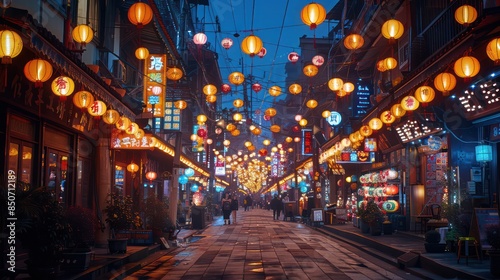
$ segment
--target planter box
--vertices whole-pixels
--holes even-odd
[[[74,252],[76,253],[68,252],[64,252],[62,256],[61,265],[61,269],[66,270],[82,271],[88,269],[89,265],[90,265],[91,257],[93,253],[94,252],[91,251],[87,252]]]
[[[128,245],[143,246],[151,245],[154,243],[152,230],[124,230],[122,231],[118,231],[117,235],[116,233],[116,238],[128,238]]]

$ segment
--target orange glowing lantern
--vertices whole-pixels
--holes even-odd
[[[398,104],[394,104],[391,108],[391,112],[396,118],[400,118],[406,114],[406,112],[403,108],[400,103],[396,103]]]
[[[22,50],[23,46],[23,42],[20,36],[16,32],[9,30],[0,30],[0,56],[2,64],[11,64],[13,58],[19,55]]]
[[[309,26],[311,30],[314,29],[326,19],[326,12],[325,8],[321,5],[317,3],[312,2],[304,7],[301,12],[301,19],[303,23]]]
[[[94,101],[94,97],[93,96],[90,92],[84,90],[76,92],[73,98],[73,104],[77,107],[83,110],[83,109],[87,109]]]
[[[303,118],[303,119],[300,120],[299,123],[300,126],[305,127],[307,125],[308,121],[307,120]]]
[[[203,87],[203,93],[208,96],[215,95],[217,93],[217,89],[216,86],[215,86],[211,84],[208,84]]]
[[[353,90],[354,92],[355,87],[353,83],[347,82],[348,83],[344,83],[342,89],[348,94],[350,94]]]
[[[360,134],[365,137],[367,137],[371,135],[372,135],[373,131],[368,125],[363,125],[359,130]]]
[[[369,121],[369,127],[373,130],[379,130],[383,127],[383,123],[382,122],[379,118],[375,117]]]
[[[236,126],[233,124],[231,123],[226,126],[226,130],[230,132],[236,129]]]
[[[252,134],[256,135],[260,135],[262,131],[260,128],[257,127],[251,131],[252,133]]]
[[[306,76],[310,77],[314,77],[318,72],[319,71],[318,67],[312,64],[308,65],[307,65],[303,68],[303,72]]]
[[[328,81],[328,87],[333,91],[337,91],[341,90],[343,86],[343,82],[342,79],[338,78],[333,78]]]
[[[448,96],[450,92],[450,91],[454,89],[456,85],[456,79],[454,75],[450,73],[444,72],[437,75],[434,80],[434,86],[435,86],[437,90],[441,91],[443,94],[443,96]]]
[[[486,48],[486,52],[489,58],[493,61],[495,65],[500,65],[500,38],[495,38],[489,42]]]
[[[136,134],[139,129],[139,125],[134,122],[132,122],[125,130],[126,133],[131,135]]]
[[[140,60],[145,60],[149,55],[149,50],[145,47],[140,47],[136,49],[135,54],[136,58]]]
[[[470,79],[478,74],[480,70],[480,64],[479,62],[475,57],[471,56],[463,56],[456,61],[454,65],[454,71],[456,75],[462,78],[464,78],[465,81],[469,81]]]
[[[300,94],[302,90],[302,88],[299,84],[295,83],[289,86],[289,92],[294,95]]]
[[[107,124],[116,124],[119,118],[120,118],[119,114],[116,110],[110,109],[108,110],[106,110],[106,111],[102,117],[103,121]]]
[[[275,133],[279,133],[281,130],[280,126],[278,125],[272,125],[270,128],[271,131]]]
[[[233,120],[237,122],[241,121],[243,118],[242,114],[238,112],[234,114],[233,115]]]
[[[433,100],[435,96],[435,92],[433,88],[428,86],[420,86],[415,92],[415,97],[424,107],[428,105],[427,104]]]
[[[166,77],[171,80],[176,81],[182,78],[183,76],[183,71],[180,69],[174,66],[169,68],[166,73]]]
[[[84,24],[80,24],[75,27],[72,32],[72,36],[74,41],[84,46],[87,44],[91,42],[94,36],[94,32],[90,26]]]
[[[396,118],[389,110],[385,110],[387,111],[382,112],[380,118],[381,121],[385,124],[389,126],[391,124],[396,120]]]
[[[128,18],[131,23],[135,25],[139,28],[142,28],[143,26],[148,24],[152,20],[153,16],[153,12],[151,8],[148,4],[140,2],[134,4],[129,8],[128,13]]]
[[[24,68],[24,74],[28,80],[35,83],[35,88],[42,88],[44,82],[45,82],[52,76],[53,70],[52,66],[48,61],[41,59],[36,59],[28,61]]]
[[[364,45],[364,40],[362,36],[358,34],[351,34],[347,36],[346,36],[344,40],[344,45],[347,49],[352,50],[356,50],[360,48]]]
[[[389,39],[389,43],[393,43],[402,36],[404,32],[404,28],[403,24],[399,21],[394,19],[390,19],[383,24],[381,30],[382,35],[386,38]]]
[[[145,176],[150,182],[150,183],[157,178],[157,173],[153,171],[150,171],[146,173]]]
[[[74,83],[72,79],[66,76],[60,76],[53,80],[51,87],[52,91],[55,95],[59,96],[61,101],[65,100],[67,96],[70,96],[73,92],[75,87]]]
[[[116,128],[122,131],[124,131],[130,126],[131,122],[132,121],[128,118],[124,116],[122,116],[117,120],[115,124]]]
[[[377,62],[376,66],[378,71],[383,72],[387,71],[388,70],[385,65],[384,62],[384,60],[381,60]]]
[[[174,106],[178,109],[182,110],[187,108],[187,102],[183,100],[178,100],[174,102]]]
[[[264,113],[266,115],[272,117],[274,117],[277,113],[276,109],[275,109],[271,107],[271,108],[266,109]]]
[[[241,50],[246,54],[250,55],[250,57],[252,57],[259,53],[263,47],[263,45],[262,40],[258,37],[254,35],[250,35],[244,39],[243,40],[241,44]]]
[[[233,72],[229,75],[228,79],[230,83],[237,86],[243,83],[245,79],[244,75],[240,72]]]
[[[240,135],[240,130],[236,129],[230,132],[232,136],[234,136],[235,137]]]
[[[87,109],[88,113],[96,119],[98,119],[103,115],[104,115],[107,109],[107,108],[106,104],[102,101],[98,100],[95,100]]]
[[[385,69],[390,70],[395,69],[397,66],[397,61],[396,59],[392,57],[389,57],[385,59],[384,58],[383,62]]]
[[[405,110],[410,113],[411,112],[417,109],[418,109],[419,105],[420,105],[418,100],[414,97],[412,96],[407,96],[402,99],[401,103],[400,103],[404,110]]]
[[[473,6],[467,5],[461,5],[455,12],[455,20],[460,24],[467,26],[471,23],[475,21],[477,18],[477,11]]]
[[[278,86],[271,86],[268,91],[271,96],[276,97],[280,95],[281,93],[281,88]]]
[[[306,106],[310,109],[315,109],[313,108],[317,107],[318,103],[317,101],[313,99],[309,99],[306,103]]]
[[[216,95],[208,95],[210,96],[206,96],[206,101],[210,103],[215,103],[217,99]]]
[[[233,105],[235,108],[239,108],[243,106],[244,104],[243,100],[239,99],[235,99],[233,102]]]

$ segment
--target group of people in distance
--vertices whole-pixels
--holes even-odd
[[[288,202],[289,200],[289,198],[286,194],[282,199],[281,195],[274,195],[274,198],[271,200],[270,205],[271,210],[273,210],[273,220],[279,220],[282,210],[284,215],[284,221],[286,217],[286,215],[284,212],[284,202]]]
[[[237,220],[237,214],[236,216],[239,206],[238,198],[235,194],[231,197],[230,193],[226,192],[224,196],[221,201],[221,206],[223,214],[224,224],[225,225],[230,225],[232,219],[233,224],[236,224]],[[244,207],[245,211],[249,211],[249,208],[251,208],[252,202],[250,195],[247,195],[244,200]]]

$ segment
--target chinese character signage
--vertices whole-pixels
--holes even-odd
[[[175,102],[165,102],[165,114],[163,120],[164,120],[163,125],[163,129],[168,130],[180,130],[181,118],[181,110],[177,108],[175,108],[174,103]]]
[[[124,131],[117,129],[113,129],[111,133],[111,149],[149,149],[154,148],[154,138],[149,135],[145,135],[140,138],[135,138],[134,135],[128,134]]]
[[[302,155],[312,155],[313,153],[312,134],[312,130],[308,129],[303,129],[303,136]]]
[[[143,94],[144,98],[144,102],[146,105],[145,112],[149,112],[153,113],[153,117],[164,117],[165,113],[165,102],[166,80],[166,54],[150,54],[145,61],[144,72],[144,90]]]

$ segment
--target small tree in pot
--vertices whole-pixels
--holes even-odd
[[[110,253],[125,253],[126,251],[127,239],[120,239],[116,238],[116,234],[119,230],[123,230],[130,229],[133,220],[132,207],[133,204],[131,196],[124,196],[117,193],[108,194],[107,205],[104,211],[107,215],[106,221],[110,227],[110,238],[108,242]]]
[[[91,209],[78,206],[68,207],[66,212],[66,216],[71,227],[71,240],[73,241],[68,244],[68,249],[63,252],[62,268],[68,270],[84,270],[88,268],[90,264],[91,248],[94,244],[95,240],[96,218],[94,213]]]

